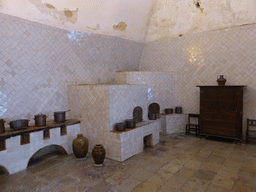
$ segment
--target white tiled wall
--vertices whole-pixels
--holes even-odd
[[[30,123],[34,124],[33,117],[39,113],[45,113],[49,119],[53,119],[53,112],[68,109],[67,94],[67,86],[70,84],[89,83],[87,84],[100,83],[108,83],[114,81],[116,71],[125,70],[138,70],[143,44],[136,42],[116,37],[64,30],[10,16],[4,14],[0,14],[0,113],[0,118],[5,119],[7,128],[9,121],[24,118],[31,119]],[[68,115],[73,112],[69,112]]]
[[[245,131],[245,118],[256,118],[256,24],[230,28],[188,36],[184,36],[173,39],[166,39],[156,42],[146,44],[140,64],[140,70],[145,71],[175,71],[177,78],[177,101],[178,105],[182,106],[185,113],[197,113],[199,110],[199,89],[195,85],[217,85],[217,76],[222,74],[226,76],[227,81],[226,85],[247,85],[244,91],[244,124],[243,128]]]
[[[165,108],[173,108],[177,106],[176,97],[176,82],[175,78],[176,78],[175,72],[165,72],[135,71],[128,71],[124,72],[117,72],[115,82],[125,84],[141,84],[147,86],[147,107],[152,103],[158,103],[160,106],[160,112],[163,113]]]

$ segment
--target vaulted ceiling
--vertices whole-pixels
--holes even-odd
[[[245,1],[239,0],[171,0],[82,0],[3,0],[0,3],[0,12],[6,14],[64,29],[85,32],[112,35],[140,42],[150,42],[165,38],[176,37],[193,33],[197,33],[245,24],[251,24],[256,22],[256,0],[247,0]]]

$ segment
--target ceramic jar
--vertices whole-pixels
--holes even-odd
[[[85,158],[88,152],[89,143],[87,138],[82,135],[83,134],[78,134],[76,139],[74,139],[72,143],[73,151],[75,155],[75,156],[77,159],[81,159]]]
[[[217,80],[218,86],[225,86],[226,81],[227,81],[224,77],[224,75],[220,75],[220,77],[219,75]]]
[[[102,144],[96,144],[93,149],[92,152],[92,156],[96,166],[102,166],[103,163],[105,158],[106,152]]]

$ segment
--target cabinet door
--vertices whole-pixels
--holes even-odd
[[[220,87],[201,87],[200,92],[200,133],[206,134],[217,135],[228,137],[233,137],[237,138],[241,137],[242,123],[242,91],[243,91],[242,87]]]

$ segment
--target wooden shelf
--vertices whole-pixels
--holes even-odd
[[[62,123],[56,123],[53,121],[48,121],[46,126],[41,127],[29,126],[28,128],[20,130],[13,130],[9,128],[7,128],[5,133],[0,134],[0,140],[4,140],[9,138],[12,137],[19,135],[30,134],[28,133],[36,132],[48,129],[52,129],[65,126],[76,124],[79,124],[80,122],[79,120],[75,119],[69,119]]]

